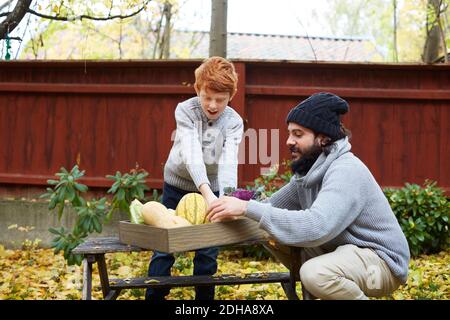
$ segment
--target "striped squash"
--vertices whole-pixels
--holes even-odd
[[[207,206],[206,202],[203,197],[203,196],[197,193],[189,193],[182,197],[176,208],[176,215],[184,218],[194,225],[209,223],[206,219]]]

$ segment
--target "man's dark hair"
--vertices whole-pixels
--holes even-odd
[[[322,144],[322,148],[326,155],[327,155],[330,153],[331,149],[331,145],[336,141],[343,138],[348,137],[349,141],[351,139],[352,135],[351,131],[342,124],[344,123],[340,123],[340,134],[336,137],[333,139],[332,139],[328,137],[328,141]],[[319,133],[314,132],[315,138]]]

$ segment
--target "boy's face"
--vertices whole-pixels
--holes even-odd
[[[230,100],[230,93],[226,92],[217,92],[204,87],[196,94],[198,94],[202,108],[204,112],[208,119],[213,120],[217,119],[222,113],[228,104]]]

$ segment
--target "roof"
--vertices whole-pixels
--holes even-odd
[[[357,37],[323,37],[288,35],[277,35],[246,33],[232,33],[228,33],[227,44],[227,58],[234,59],[290,60],[350,61],[366,62],[379,60],[379,54],[376,52],[375,47],[368,39]],[[199,31],[180,31],[174,30],[171,35],[171,54],[170,58],[206,58],[209,54],[209,32]]]

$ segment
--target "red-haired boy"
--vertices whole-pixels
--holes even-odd
[[[197,96],[189,99],[178,104],[175,111],[176,127],[176,136],[164,168],[164,181],[162,203],[168,208],[175,209],[179,201],[185,194],[193,192],[201,193],[209,206],[219,196],[223,195],[224,188],[230,187],[237,188],[237,180],[238,150],[243,133],[243,122],[239,114],[228,105],[237,90],[238,77],[232,62],[220,57],[212,57],[205,60],[195,71],[195,89]],[[194,275],[213,275],[217,270],[217,262],[218,248],[197,249],[194,258]],[[149,266],[148,276],[168,276],[174,261],[174,255],[155,251]],[[196,300],[214,300],[214,286],[200,286],[195,288]],[[146,294],[146,299],[161,300],[168,294],[170,289],[158,289],[148,288]]]

